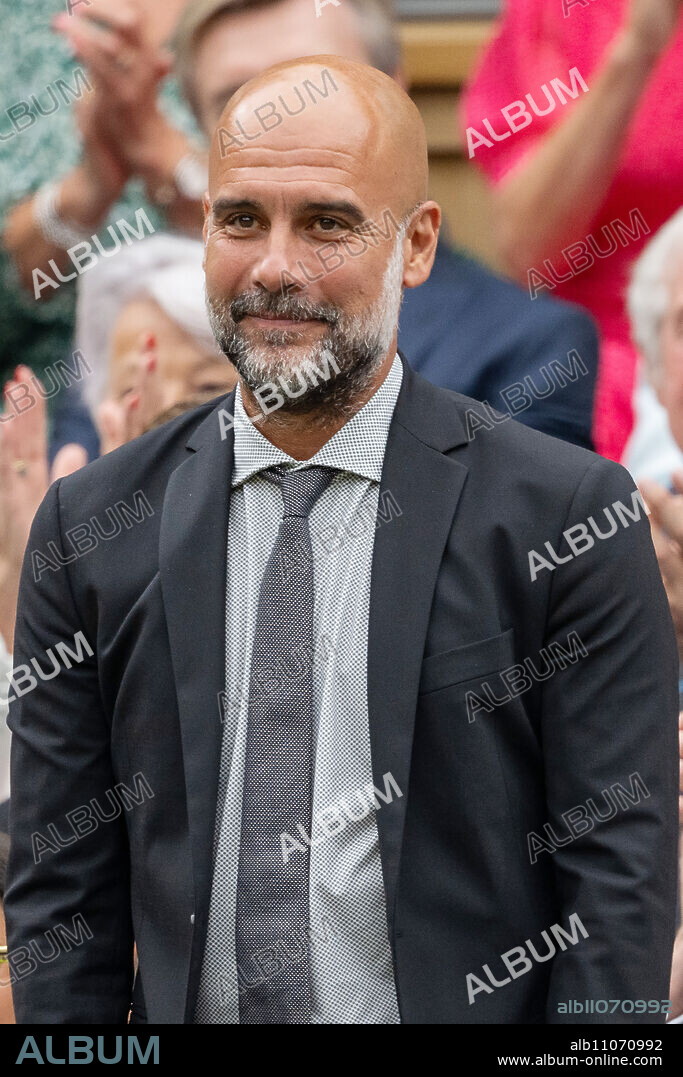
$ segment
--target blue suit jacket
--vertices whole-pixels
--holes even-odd
[[[544,296],[532,301],[528,293],[511,281],[498,276],[462,252],[440,242],[430,280],[417,289],[406,290],[400,319],[399,348],[411,366],[432,383],[487,402],[496,410],[538,430],[592,450],[591,423],[598,359],[598,337],[593,321],[582,308]]]

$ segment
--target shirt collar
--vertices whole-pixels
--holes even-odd
[[[402,363],[397,354],[383,383],[370,399],[309,461],[297,461],[266,439],[245,413],[239,382],[236,390],[234,410],[234,463],[231,484],[234,489],[260,472],[276,465],[286,465],[297,468],[320,465],[351,473],[376,482],[380,483],[388,433],[403,377]]]

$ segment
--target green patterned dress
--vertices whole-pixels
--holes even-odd
[[[14,1],[3,3],[0,31],[0,230],[11,207],[35,191],[43,182],[63,176],[80,161],[79,136],[70,104],[75,97],[87,94],[88,75],[75,76],[80,63],[71,58],[65,41],[49,27],[53,15],[66,11],[66,3],[55,0]],[[19,362],[28,364],[39,376],[51,362],[69,356],[75,315],[76,281],[62,284],[56,291],[44,291],[45,301],[36,301],[32,292],[21,287],[11,259],[0,246],[0,388]],[[131,180],[109,216],[98,228],[107,244],[106,227],[122,217],[133,224],[136,210],[143,207],[156,230],[165,226],[164,218],[148,203],[142,183]],[[173,80],[168,80],[161,93],[164,111],[176,125],[196,139],[197,130]]]

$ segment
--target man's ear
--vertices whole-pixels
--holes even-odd
[[[410,85],[402,63],[400,63],[390,77],[408,94],[410,91]]]
[[[408,229],[404,246],[406,253],[403,277],[403,285],[408,288],[418,287],[428,279],[434,262],[441,220],[441,209],[435,201],[427,201],[421,205]]]
[[[204,246],[204,256],[203,265],[205,269],[206,248],[208,240],[209,225],[211,214],[211,205],[208,192],[204,193],[202,201],[204,214],[204,219],[202,231]]]

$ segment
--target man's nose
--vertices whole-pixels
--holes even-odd
[[[296,286],[295,282],[300,282],[303,287],[303,280],[301,272],[297,272],[296,238],[288,227],[271,229],[266,239],[261,254],[253,268],[251,278],[252,285],[259,286],[270,293],[283,292],[288,295]]]

